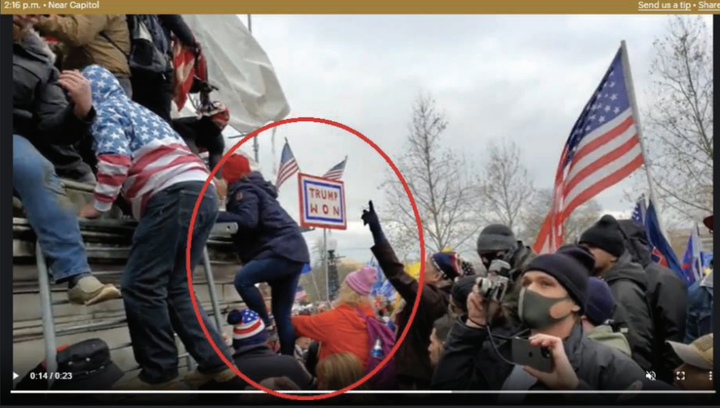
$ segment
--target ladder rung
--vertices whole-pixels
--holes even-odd
[[[72,326],[57,330],[57,334],[63,334],[74,331],[79,330],[90,330],[103,328],[126,323],[127,319],[124,317],[103,322],[94,323],[83,325]]]

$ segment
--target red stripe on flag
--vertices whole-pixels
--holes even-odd
[[[596,183],[579,194],[572,202],[567,205],[563,211],[563,219],[564,219],[571,214],[573,210],[587,201],[607,188],[617,183],[629,175],[643,164],[643,156],[640,154],[632,161],[622,167],[615,172]]]
[[[578,172],[569,182],[564,189],[567,192],[571,192],[574,187],[588,177],[597,171],[615,161],[634,148],[634,147],[640,143],[635,133],[630,139],[614,150],[599,158],[599,159],[588,165]]]
[[[98,156],[98,160],[107,163],[118,166],[130,167],[131,163],[131,159],[128,155],[112,154],[102,154]]]
[[[98,174],[97,179],[98,177],[97,183],[100,184],[109,185],[115,187],[121,186],[126,178],[125,175],[114,175]]]
[[[595,150],[625,132],[634,123],[632,115],[631,115],[617,126],[601,136],[593,140],[586,145],[580,148],[574,156],[570,169],[572,172],[573,167],[584,157],[590,154]]]

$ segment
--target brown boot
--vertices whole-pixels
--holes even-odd
[[[184,381],[191,389],[198,389],[202,386],[212,381],[219,383],[228,383],[237,378],[239,378],[235,372],[228,368],[220,372],[219,373],[209,374],[202,373],[196,369],[196,370],[186,375]]]

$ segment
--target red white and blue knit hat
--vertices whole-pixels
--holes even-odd
[[[233,310],[228,315],[228,323],[234,326],[233,329],[233,340],[241,340],[250,338],[259,334],[265,330],[265,326],[263,321],[256,312],[249,309],[245,309],[241,310]]]

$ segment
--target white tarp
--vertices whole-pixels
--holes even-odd
[[[200,42],[207,61],[209,81],[220,89],[213,92],[212,98],[221,102],[227,106],[230,112],[230,126],[240,132],[248,133],[270,122],[285,118],[291,111],[269,58],[259,44],[236,15],[183,15],[184,20],[192,30],[196,38]]]

